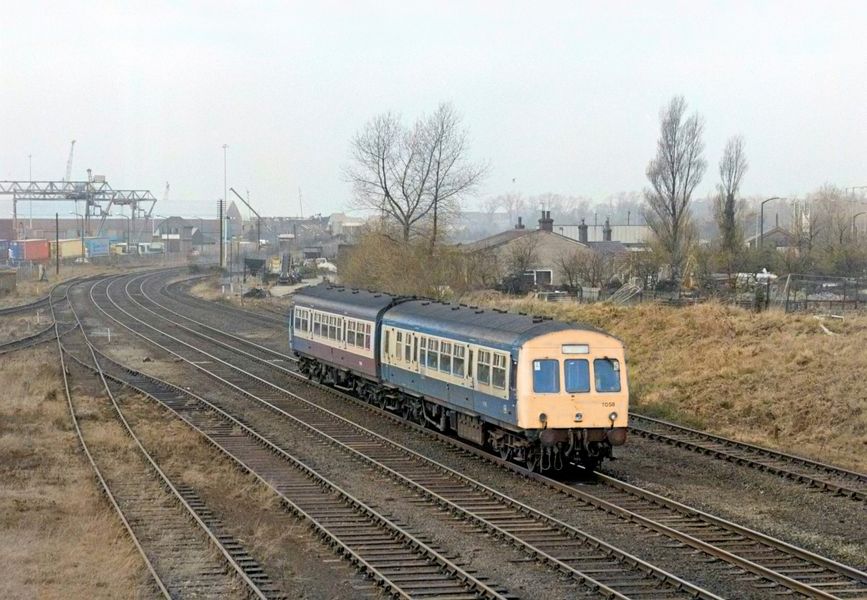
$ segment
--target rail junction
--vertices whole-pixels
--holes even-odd
[[[412,510],[450,520],[474,545],[507,545],[522,566],[532,564],[562,580],[573,595],[618,598],[707,598],[732,597],[705,585],[720,580],[754,598],[782,595],[816,598],[867,598],[867,573],[602,473],[588,475],[584,481],[558,481],[526,470],[454,438],[435,432],[336,389],[309,381],[296,371],[294,358],[281,350],[280,338],[253,341],[244,331],[255,328],[285,330],[285,318],[196,299],[183,292],[190,277],[174,269],[70,282],[30,306],[50,306],[53,325],[20,342],[27,345],[55,338],[63,369],[65,390],[76,434],[100,484],[147,565],[156,587],[165,597],[207,596],[285,598],[276,582],[191,487],[172,481],[136,434],[116,395],[125,390],[143,395],[179,419],[242,470],[253,475],[324,542],[387,593],[398,597],[510,598],[522,595],[458,559],[428,534],[416,530],[396,506],[386,507],[354,491],[354,479],[341,474],[340,464],[351,464],[357,477],[385,482],[409,497]],[[864,475],[721,438],[638,415],[629,424],[637,435],[792,479],[831,494],[864,501]],[[683,571],[658,566],[583,529],[581,524],[471,477],[456,464],[497,470],[550,499],[615,527],[641,545],[667,547]],[[126,434],[128,463],[136,467],[121,477],[79,416],[84,400],[76,398],[77,380],[98,387],[102,418]],[[87,336],[100,323],[184,368],[183,383],[112,357],[113,345]],[[437,458],[394,440],[368,425],[372,418],[435,444]],[[195,576],[179,580],[185,561],[194,566]],[[709,571],[700,584],[689,575],[703,566]],[[170,545],[176,539],[189,540],[180,556]]]

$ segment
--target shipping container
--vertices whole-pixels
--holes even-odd
[[[82,242],[81,238],[59,239],[60,255],[59,253],[61,259],[71,259],[80,258],[82,255]],[[56,256],[57,241],[50,241],[52,258]]]
[[[44,239],[26,239],[24,240],[13,240],[10,245],[10,255],[13,260],[18,261],[24,261],[45,262],[49,260],[50,256],[50,248],[48,240]]]
[[[104,256],[109,254],[110,243],[108,238],[86,238],[85,241],[86,256],[89,258]]]

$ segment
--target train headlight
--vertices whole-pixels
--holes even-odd
[[[579,422],[583,421],[583,414],[581,413],[576,413],[574,419],[575,422]]]
[[[611,412],[608,416],[609,420],[613,422],[617,420],[618,414],[617,412]]]
[[[544,413],[540,413],[539,418],[540,423],[544,426],[547,422],[547,415]]]

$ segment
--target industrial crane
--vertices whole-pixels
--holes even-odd
[[[66,166],[66,171],[64,181],[71,181],[72,169],[73,162],[74,148],[76,141],[74,138],[71,142],[69,154]]]

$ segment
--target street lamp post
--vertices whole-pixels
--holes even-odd
[[[853,240],[857,239],[856,218],[861,215],[867,214],[867,211],[863,211],[857,213],[853,215],[852,220],[852,230]]]
[[[782,200],[785,198],[777,197],[773,197],[765,199],[761,202],[760,207],[760,222],[759,243],[759,247],[763,249],[764,227],[764,206],[767,202],[775,200]]]
[[[127,255],[131,254],[130,225],[131,217],[123,214],[119,214],[118,216],[127,219],[128,223],[127,224],[126,241],[126,245]]]

